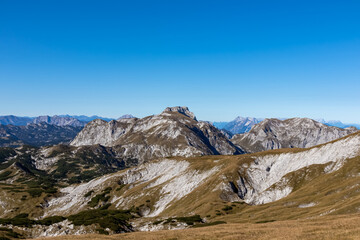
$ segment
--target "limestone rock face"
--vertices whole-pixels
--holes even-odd
[[[171,107],[165,109],[161,114],[146,117],[141,119],[135,118],[128,118],[116,120],[108,122],[101,120],[95,120],[86,125],[83,129],[71,143],[74,146],[92,145],[97,144],[114,148],[119,153],[123,154],[124,158],[140,159],[140,162],[160,157],[179,156],[189,157],[193,156],[210,155],[229,155],[245,153],[229,141],[222,132],[209,123],[198,121],[193,113],[186,107]]]
[[[337,127],[329,126],[308,118],[293,118],[285,120],[273,119],[266,119],[258,124],[254,125],[251,130],[247,133],[234,135],[231,140],[235,145],[239,146],[247,152],[251,153],[274,149],[287,148],[306,148],[332,141],[358,131],[356,128],[352,128],[342,129]]]

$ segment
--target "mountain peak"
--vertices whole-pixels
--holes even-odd
[[[284,120],[280,120],[275,118],[269,118],[253,126],[249,132],[242,134],[235,135],[232,139],[232,141],[235,145],[240,146],[248,152],[258,152],[272,149],[287,148],[306,148],[332,141],[339,138],[343,137],[356,131],[356,128],[343,129],[336,127],[328,126],[308,118],[293,118]]]
[[[180,107],[182,106],[177,106],[173,107],[167,107],[163,112],[163,113],[166,112],[177,112],[193,119],[197,121],[195,114],[188,109],[188,107],[184,106]]]
[[[136,117],[130,114],[127,114],[123,115],[116,120],[123,119],[136,118]]]

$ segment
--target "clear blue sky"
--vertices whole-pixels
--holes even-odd
[[[360,1],[315,1],[275,1],[240,0],[236,1],[197,1],[193,0],[131,1],[73,1],[55,0],[34,1],[0,0],[0,115],[12,114],[33,116],[47,114],[79,114],[115,117],[129,113],[140,117],[161,112],[167,106],[186,105],[202,120],[231,120],[239,115],[261,117],[303,117],[337,119],[347,122],[360,122]]]

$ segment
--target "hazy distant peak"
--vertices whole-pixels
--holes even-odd
[[[116,120],[123,119],[136,118],[136,117],[130,114],[127,114],[123,115]]]

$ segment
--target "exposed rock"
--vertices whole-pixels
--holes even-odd
[[[197,121],[193,113],[190,112],[187,107],[174,107],[165,109],[161,114],[147,117],[141,119],[133,118],[122,119],[115,121],[106,122],[101,120],[95,120],[86,125],[83,129],[71,143],[71,145],[76,146],[99,144],[112,147],[126,158],[139,159],[141,162],[159,157],[180,156],[191,157],[189,156],[212,155],[217,154],[228,155],[244,153],[243,151],[236,147],[216,128],[209,123],[205,122]]]
[[[195,120],[197,120],[194,114],[195,113],[193,113],[189,111],[188,107],[183,106],[185,107],[175,106],[177,107],[167,107],[163,112],[163,113],[168,112],[177,112],[182,114]]]
[[[293,118],[285,120],[273,119],[266,119],[260,123],[253,126],[251,130],[247,133],[235,135],[231,140],[235,145],[240,146],[247,152],[258,152],[272,149],[289,148],[306,148],[325,143],[340,138],[357,131],[357,128],[343,129],[325,125],[314,120],[306,118]]]

